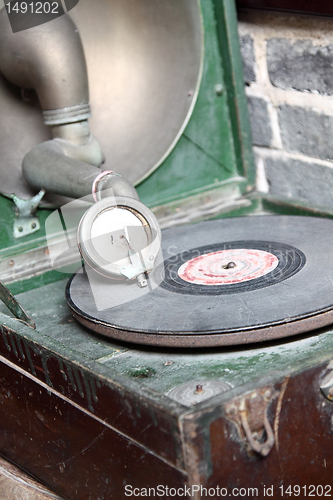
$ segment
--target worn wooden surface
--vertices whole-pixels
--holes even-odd
[[[283,485],[285,491],[289,485],[297,485],[308,489],[312,486],[323,486],[327,497],[332,495],[331,479],[332,475],[333,453],[331,445],[332,429],[333,404],[324,398],[319,388],[320,382],[326,371],[327,363],[325,363],[286,377],[279,377],[278,373],[260,383],[276,390],[276,397],[269,406],[268,417],[274,435],[275,443],[268,456],[263,457],[254,452],[244,436],[243,429],[237,426],[227,412],[230,403],[225,396],[221,397],[219,404],[204,404],[196,415],[185,417],[185,438],[188,442],[187,448],[197,459],[190,473],[198,483],[208,488],[225,487],[230,493],[233,488],[257,488],[259,493],[245,498],[265,497],[264,487],[273,487],[273,498],[287,498],[288,494],[281,495],[280,485]],[[250,394],[254,391],[258,392],[259,387],[248,389]],[[304,488],[300,494],[301,499],[308,497],[304,492]],[[194,429],[196,434],[194,440],[189,437]],[[237,398],[231,398],[231,402]]]
[[[74,500],[103,500],[124,498],[124,484],[134,484],[143,489],[149,481],[152,487],[162,484],[176,485],[187,482],[187,473],[166,460],[162,458],[140,443],[140,432],[138,428],[137,440],[131,438],[91,412],[86,411],[54,390],[50,390],[33,377],[26,377],[12,365],[7,364],[2,360],[0,364],[0,384],[1,426],[3,431],[0,437],[0,453],[44,483],[49,485],[67,499]],[[151,424],[138,416],[142,423],[146,422],[146,437],[149,436]],[[167,446],[167,439],[172,440],[172,433],[158,444]],[[135,416],[131,424],[135,426]]]
[[[30,476],[25,473],[12,464],[0,457],[0,496],[1,500],[63,500],[59,496],[55,494],[41,484],[36,481]]]

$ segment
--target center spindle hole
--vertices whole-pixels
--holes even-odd
[[[224,269],[232,269],[236,267],[236,263],[232,261],[227,264],[221,267]]]

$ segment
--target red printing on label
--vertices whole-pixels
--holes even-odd
[[[190,283],[202,285],[222,285],[240,283],[258,278],[267,274],[275,269],[279,263],[279,259],[274,255],[265,251],[254,249],[231,249],[213,252],[196,257],[186,262],[179,268],[178,273],[179,277],[183,280]]]

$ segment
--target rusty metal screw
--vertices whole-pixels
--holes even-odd
[[[271,397],[272,393],[271,395],[271,390],[267,389],[264,394],[263,397],[263,398],[265,401],[269,401]]]
[[[234,416],[232,415],[236,415],[237,411],[237,408],[233,405],[228,407],[227,406],[226,411],[227,415]]]
[[[199,383],[196,387],[195,394],[199,394],[203,393],[203,386],[200,384]]]

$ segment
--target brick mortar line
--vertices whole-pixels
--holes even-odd
[[[253,151],[257,154],[259,158],[263,158],[264,159],[268,157],[279,159],[286,158],[294,160],[303,161],[301,162],[311,164],[315,163],[319,166],[327,167],[328,168],[333,169],[333,161],[319,159],[319,158],[307,156],[300,153],[283,150],[275,149],[270,148],[261,146],[253,146]]]
[[[257,155],[256,162],[256,187],[257,191],[264,193],[268,193],[270,192],[270,188],[268,182],[265,170],[265,164],[263,156]]]
[[[308,108],[315,111],[322,112],[326,115],[333,115],[333,95],[317,94],[313,92],[300,91],[293,89],[284,89],[276,87],[271,84],[267,85],[262,85],[257,82],[253,82],[246,90],[247,95],[254,97],[260,97],[272,103],[273,106],[277,108],[281,105],[286,104],[293,106],[304,108]]]

